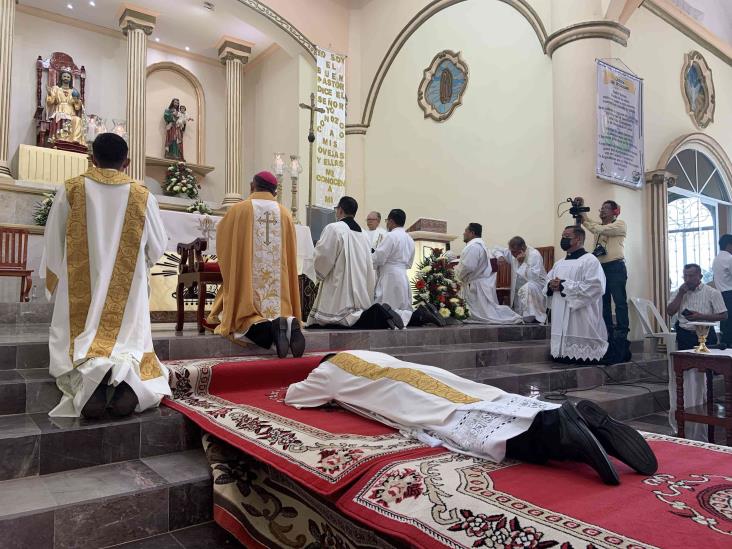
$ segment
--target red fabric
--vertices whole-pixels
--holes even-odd
[[[732,546],[732,506],[729,501],[732,490],[732,453],[716,451],[665,436],[666,440],[649,441],[658,459],[659,469],[655,477],[646,477],[636,473],[615,459],[615,464],[621,476],[621,486],[605,486],[587,465],[570,462],[553,462],[548,466],[518,464],[490,472],[490,485],[470,486],[469,490],[479,491],[488,488],[491,494],[505,494],[515,509],[537,509],[545,512],[561,514],[648,545],[666,548],[684,548],[727,549]],[[407,507],[407,514],[389,509],[379,513],[380,507],[369,500],[368,505],[358,501],[360,492],[366,489],[366,495],[385,466],[373,467],[338,500],[338,507],[348,515],[385,533],[400,538],[413,547],[432,547],[443,546],[436,533],[439,529],[429,511],[415,503]],[[476,498],[472,511],[490,515],[497,511]],[[702,524],[693,517],[711,518],[716,522],[713,526]],[[458,487],[440,484],[440,489],[452,495]],[[614,546],[618,541],[605,540],[600,546]],[[595,546],[588,543],[574,545],[575,549]]]
[[[218,262],[204,262],[199,264],[200,272],[221,272],[220,266]]]
[[[352,434],[373,437],[395,433],[394,429],[337,407],[323,408],[298,409],[284,404],[284,397],[288,386],[306,378],[310,371],[318,365],[323,356],[310,356],[297,359],[222,362],[211,368],[212,372],[207,393],[231,403],[254,407],[320,430],[336,435]],[[336,481],[328,480],[315,475],[295,461],[274,453],[231,430],[218,424],[215,417],[190,408],[184,402],[165,398],[162,403],[185,415],[206,431],[279,470],[318,493],[328,495],[343,489],[374,465],[393,459],[411,456],[429,455],[441,451],[420,445],[416,448],[390,452],[365,459]]]

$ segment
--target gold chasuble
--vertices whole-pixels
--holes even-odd
[[[109,373],[108,384],[115,386],[125,381],[138,396],[138,411],[158,404],[162,396],[168,394],[167,371],[157,358],[153,348],[148,301],[148,269],[162,254],[168,241],[160,216],[157,202],[147,189],[117,170],[92,168],[84,174],[67,181],[56,195],[45,230],[42,272],[45,276],[48,295],[56,294],[49,340],[50,370],[63,394],[60,404],[49,414],[55,416],[78,416],[94,390]]]
[[[216,248],[223,280],[209,316],[209,323],[221,322],[214,331],[223,336],[246,333],[252,325],[265,320],[272,320],[279,317],[294,317],[301,320],[301,312],[296,255],[297,248],[295,227],[289,210],[276,202],[275,197],[269,192],[254,192],[245,200],[232,206],[217,226]]]

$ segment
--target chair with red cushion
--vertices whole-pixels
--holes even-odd
[[[184,297],[186,290],[191,294],[197,290],[198,295],[197,310],[198,333],[204,333],[207,328],[213,330],[217,324],[211,324],[206,321],[205,309],[207,289],[208,284],[222,285],[223,280],[218,262],[208,261],[202,255],[207,250],[208,239],[198,238],[189,244],[179,243],[176,250],[180,256],[178,280],[176,291],[177,311],[176,331],[182,331],[184,323]]]

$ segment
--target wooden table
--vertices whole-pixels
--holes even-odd
[[[732,447],[732,351],[724,351],[714,350],[710,353],[682,352],[672,352],[673,369],[676,381],[676,388],[677,408],[675,414],[678,427],[678,436],[685,439],[685,421],[691,421],[705,424],[709,426],[708,436],[709,442],[714,443],[714,426],[719,426],[725,428],[726,444]],[[684,407],[684,371],[693,369],[706,373],[707,409],[707,415],[686,413]],[[724,397],[725,417],[718,417],[714,412],[713,381],[714,374],[722,375],[724,379]]]

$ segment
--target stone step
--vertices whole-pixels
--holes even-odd
[[[305,330],[308,352],[353,349],[376,349],[476,343],[537,340],[546,340],[549,334],[547,326],[536,325],[514,326],[465,325],[440,328],[423,327],[400,330]],[[169,360],[238,356],[273,355],[275,351],[237,345],[222,337],[211,334],[200,334],[189,330],[177,335],[173,330],[153,330],[153,339],[156,352],[161,360]],[[48,325],[11,325],[0,326],[0,370],[46,368],[48,364]]]
[[[667,385],[662,383],[638,382],[634,386],[620,385],[606,385],[593,389],[582,391],[568,391],[565,396],[571,401],[588,400],[593,401],[614,417],[621,420],[627,420],[669,410],[669,397]]]
[[[94,549],[143,539],[212,521],[212,487],[211,472],[203,451],[199,449],[63,472],[0,482],[0,546],[39,549]]]
[[[200,447],[200,430],[180,413],[164,406],[122,419],[86,420],[82,418],[51,418],[45,413],[11,415],[0,417],[0,481],[31,476],[52,474],[70,470],[173,453]]]

